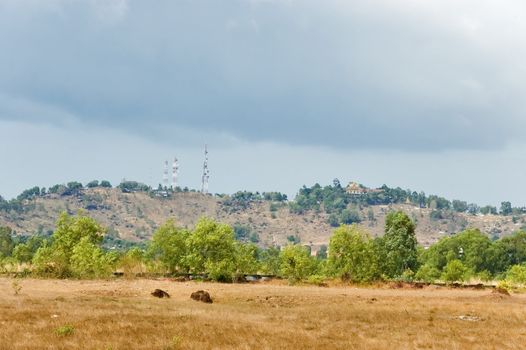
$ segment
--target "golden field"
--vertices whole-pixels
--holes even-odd
[[[516,294],[505,296],[493,294],[488,290],[458,290],[431,286],[422,289],[357,288],[349,286],[314,287],[310,286],[289,286],[280,281],[249,284],[227,284],[138,279],[133,280],[85,281],[17,279],[19,292],[16,296],[14,279],[0,278],[0,349],[274,349],[520,349],[526,346],[526,295]],[[190,293],[200,289],[208,290],[214,299],[214,304],[206,304],[190,300]],[[170,299],[156,299],[149,294],[158,287],[171,294]],[[57,329],[70,325],[69,334]]]

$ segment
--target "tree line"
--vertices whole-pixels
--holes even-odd
[[[131,274],[137,271],[168,274],[192,274],[216,281],[227,282],[243,280],[245,275],[256,274],[266,274],[288,279],[291,283],[300,282],[320,283],[326,279],[335,278],[350,282],[360,283],[393,280],[433,282],[438,280],[447,282],[464,281],[474,278],[481,280],[508,280],[514,283],[526,284],[526,232],[520,231],[494,242],[477,229],[469,229],[452,236],[443,238],[427,249],[419,246],[416,239],[414,222],[402,211],[394,211],[387,214],[384,236],[373,238],[363,229],[355,225],[342,225],[334,230],[327,250],[321,250],[316,256],[312,256],[308,248],[298,244],[262,249],[254,244],[236,240],[235,231],[231,226],[206,218],[200,219],[193,229],[178,227],[171,219],[155,231],[151,240],[144,249],[135,247],[119,251],[103,248],[102,243],[107,230],[92,218],[82,213],[73,216],[62,213],[51,236],[45,237],[36,235],[24,240],[14,237],[10,228],[0,228],[0,253],[1,265],[5,272],[23,269],[22,273],[43,277],[64,278],[108,278],[117,268]]]

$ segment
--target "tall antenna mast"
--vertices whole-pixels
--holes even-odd
[[[175,157],[172,166],[172,188],[175,192],[175,190],[177,186],[177,181],[179,170],[179,165],[177,157]]]
[[[201,192],[205,194],[209,193],[208,192],[209,173],[208,164],[208,155],[207,146],[205,143],[205,149],[204,153],[205,157],[203,166],[202,183]]]
[[[168,161],[165,161],[163,175],[163,187],[166,188],[167,188],[169,184],[168,173],[169,172],[168,167],[169,169]]]

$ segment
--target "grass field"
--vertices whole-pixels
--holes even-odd
[[[270,282],[255,284],[226,284],[153,280],[79,281],[19,279],[20,292],[16,296],[12,279],[0,278],[0,349],[264,349],[521,349],[526,343],[526,295],[513,293],[510,297],[493,294],[488,290],[459,290],[435,287],[420,289],[359,288],[334,286],[329,288],[317,287],[287,286],[280,282]],[[199,289],[208,290],[214,299],[214,304],[206,304],[190,300],[190,294]],[[149,294],[156,288],[160,288],[172,294],[170,299],[156,299]]]

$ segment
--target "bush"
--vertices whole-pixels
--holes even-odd
[[[419,269],[415,275],[415,279],[419,281],[422,281],[427,283],[431,283],[440,278],[440,271],[436,268],[435,267],[430,265],[431,264],[423,264]]]
[[[506,273],[506,280],[511,282],[515,284],[526,284],[526,265],[512,265],[514,266],[510,267]]]
[[[62,337],[72,335],[74,332],[74,327],[71,325],[65,325],[55,329],[55,334]]]
[[[460,282],[466,281],[469,277],[468,273],[468,269],[459,259],[455,259],[447,263],[441,276],[441,279],[447,282],[453,282],[462,281]]]
[[[314,265],[310,255],[305,247],[297,245],[289,245],[283,249],[280,255],[280,272],[283,277],[288,279],[290,283],[294,283],[299,282],[307,278],[313,270]]]

